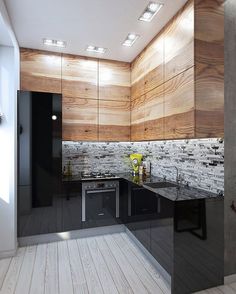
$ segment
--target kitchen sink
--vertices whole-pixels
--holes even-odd
[[[170,182],[156,182],[154,183],[146,183],[145,185],[151,188],[163,188],[174,187],[178,187],[178,185]]]

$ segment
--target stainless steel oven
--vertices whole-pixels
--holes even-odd
[[[99,220],[103,219],[106,220],[112,219],[119,218],[119,181],[110,180],[108,181],[86,181],[82,182],[82,222],[94,220]]]

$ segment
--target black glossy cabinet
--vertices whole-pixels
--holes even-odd
[[[73,182],[67,183],[62,181],[62,96],[58,94],[22,91],[18,91],[18,176],[19,180],[18,185],[18,237],[22,237],[43,234],[72,231],[82,229],[81,205],[82,207],[81,182]]]
[[[223,198],[219,198],[179,201],[172,201],[144,189],[133,184],[126,182],[126,194],[123,190],[123,208],[126,212],[126,217],[123,211],[123,221],[131,232],[138,240],[151,254],[171,279],[172,294],[188,294],[223,284],[223,254],[224,250],[223,225]],[[138,200],[143,196],[143,200]],[[135,207],[135,212],[131,209]]]
[[[151,192],[144,188],[134,184],[128,184],[127,189],[127,196],[126,201],[127,201],[126,205],[127,217],[125,222],[127,227],[148,251],[151,251],[151,224],[150,220],[155,218],[158,211],[158,199],[155,194]]]

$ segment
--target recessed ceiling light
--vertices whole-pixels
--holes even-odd
[[[163,4],[154,2],[150,2],[140,17],[139,20],[147,22],[150,22],[157,13],[163,6]]]
[[[91,52],[104,54],[107,50],[106,48],[95,46],[89,45],[88,47],[87,45],[86,51]]]
[[[43,39],[44,46],[45,45],[49,46],[62,47],[66,47],[66,42],[64,41],[58,40],[48,39],[47,38]]]
[[[131,47],[136,41],[139,37],[139,35],[133,33],[129,33],[127,37],[123,43],[123,46]]]

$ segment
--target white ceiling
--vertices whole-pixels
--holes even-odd
[[[5,0],[6,5],[19,43],[21,47],[47,50],[82,55],[100,57],[110,59],[126,61],[132,61],[161,29],[168,21],[188,0],[155,0],[165,5],[150,23],[138,21],[139,17],[149,2],[149,0],[45,0]],[[58,49],[54,47],[45,47],[42,42],[42,38],[47,38],[63,40],[67,42],[67,47],[62,49]],[[140,37],[133,47],[125,47],[121,44],[130,32],[139,34]],[[87,45],[94,45],[108,48],[108,51],[103,55],[99,55],[95,53],[89,53],[84,50]]]

